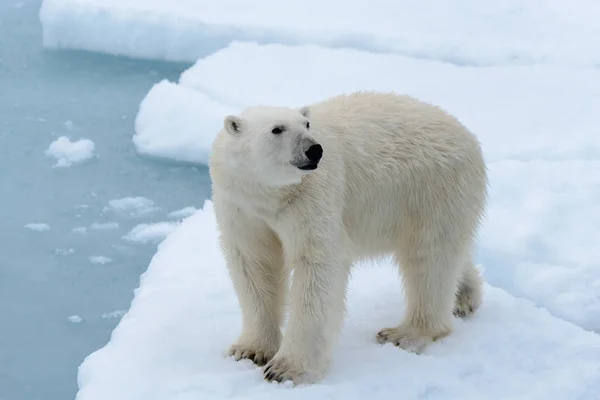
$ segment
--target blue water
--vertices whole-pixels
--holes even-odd
[[[156,243],[138,244],[125,241],[122,236],[138,223],[166,220],[166,213],[187,206],[201,207],[210,190],[207,168],[159,163],[138,157],[131,141],[135,116],[141,100],[153,84],[164,78],[175,80],[188,65],[145,62],[78,52],[44,52],[38,13],[41,1],[0,0],[0,220],[0,400],[74,399],[77,389],[77,368],[87,355],[105,345],[119,318],[101,318],[104,313],[127,309],[140,279],[156,249]],[[50,143],[63,134],[75,139],[88,138],[96,143],[96,158],[67,168],[51,168],[55,161],[44,154]],[[143,196],[153,200],[162,210],[148,218],[123,220],[101,213],[109,200],[127,196]],[[120,224],[119,229],[74,233],[72,228],[113,220]],[[46,232],[36,232],[23,228],[29,222],[47,223],[52,228]],[[90,263],[89,256],[107,256],[113,261],[104,265]],[[73,315],[81,317],[81,323],[73,323],[67,318]]]

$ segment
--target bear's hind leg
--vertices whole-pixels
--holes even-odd
[[[412,246],[408,246],[395,256],[403,273],[404,289],[406,301],[406,313],[403,321],[396,327],[383,329],[377,333],[377,341],[382,344],[388,342],[406,350],[419,353],[431,342],[444,337],[452,332],[452,315],[458,283],[463,262],[461,255],[448,249],[442,250],[438,241],[437,246],[417,246],[413,241]]]
[[[479,307],[482,301],[482,290],[483,282],[478,270],[470,259],[465,265],[458,287],[456,295],[453,313],[456,317],[465,318],[474,313]]]

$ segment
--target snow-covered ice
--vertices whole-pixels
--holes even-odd
[[[583,273],[583,270],[600,271],[600,252],[595,240],[600,234],[600,218],[600,137],[597,132],[600,121],[600,69],[582,68],[576,71],[562,66],[460,67],[435,61],[421,60],[390,54],[378,54],[346,49],[332,50],[310,45],[304,46],[260,45],[253,43],[234,43],[229,47],[198,61],[194,66],[182,73],[178,84],[162,82],[155,85],[168,85],[174,105],[193,96],[191,88],[206,105],[206,93],[224,104],[214,108],[214,124],[202,124],[204,142],[210,143],[222,125],[225,106],[238,108],[258,104],[301,106],[338,93],[362,89],[389,90],[410,94],[443,107],[463,121],[481,140],[490,171],[491,197],[486,223],[482,232],[482,253],[487,262],[486,278],[491,283],[534,300],[557,316],[600,332],[600,273]],[[182,125],[196,128],[201,120],[209,120],[200,110],[182,107],[168,114],[169,122],[162,121],[164,113],[148,112],[158,120],[147,126]],[[148,134],[148,140],[155,140],[154,155],[167,157],[161,146],[171,136],[169,130]],[[539,279],[549,280],[550,271],[562,271],[552,278],[563,282],[556,291],[542,290],[534,283]],[[173,137],[168,150],[177,157],[176,145],[187,156],[189,138]],[[139,114],[144,113],[144,102],[160,106],[161,96],[153,87],[142,104]],[[211,150],[208,145],[196,160],[202,164]],[[534,266],[549,263],[554,267],[550,270]],[[147,136],[144,130],[137,130],[136,136]]]
[[[137,151],[141,154],[187,162],[206,164],[210,153],[210,148],[215,130],[222,125],[222,116],[235,110],[209,98],[209,97],[197,92],[164,80],[154,86],[142,102],[135,123],[136,134],[132,138]],[[191,118],[178,118],[182,113]]]
[[[152,200],[141,196],[133,196],[110,200],[108,205],[104,211],[107,212],[113,211],[123,217],[138,218],[150,215],[161,209],[156,206]]]
[[[264,382],[260,370],[248,361],[236,362],[222,355],[240,332],[241,317],[238,305],[217,241],[216,225],[211,202],[207,201],[201,211],[186,219],[159,247],[141,281],[131,305],[105,347],[87,357],[80,368],[78,400],[229,399],[299,399],[311,397],[335,399],[385,398],[420,399],[496,399],[519,398],[531,400],[562,399],[593,399],[600,390],[600,336],[552,316],[527,300],[515,298],[500,289],[486,285],[483,306],[474,317],[466,321],[456,320],[456,332],[418,356],[388,345],[382,346],[375,342],[375,334],[379,328],[398,322],[404,308],[399,277],[396,270],[385,262],[358,267],[353,275],[348,294],[348,314],[340,341],[335,352],[331,369],[323,381],[316,385],[292,388]]]
[[[48,224],[42,223],[27,223],[29,224],[25,224],[25,228],[33,231],[42,232],[50,230],[50,226]]]
[[[145,243],[152,242],[159,242],[163,240],[178,226],[178,222],[165,221],[161,222],[140,224],[134,227],[128,234],[124,236],[125,240],[133,242]]]
[[[600,69],[595,68],[573,70],[558,66],[460,67],[435,61],[422,60],[389,54],[385,55],[346,49],[332,50],[314,46],[259,45],[252,43],[235,43],[227,48],[200,60],[191,68],[182,73],[178,86],[189,98],[189,89],[195,89],[201,99],[207,95],[235,108],[259,104],[298,106],[321,100],[328,96],[352,90],[390,90],[412,95],[441,106],[457,116],[481,139],[488,160],[546,158],[589,158],[600,152],[600,137],[597,133],[600,119],[600,87]],[[207,108],[180,108],[168,115],[171,124],[181,124],[194,128],[210,117],[199,114],[210,112]],[[203,136],[213,139],[226,113],[220,106],[213,109],[212,124],[202,123]],[[158,104],[163,97],[152,89],[144,102]],[[152,109],[155,120],[147,125],[164,125],[162,113]],[[185,95],[176,95],[172,87],[169,99],[162,107],[170,107],[169,102],[177,102]],[[148,135],[137,126],[136,136]],[[168,129],[162,132],[162,139],[172,135]],[[186,150],[186,142],[181,141],[180,152]],[[153,138],[161,137],[153,131]],[[173,137],[173,144],[181,140]]]
[[[95,147],[94,142],[88,139],[71,140],[68,136],[62,136],[51,143],[45,154],[56,159],[57,161],[54,167],[68,167],[74,164],[80,163],[89,159],[93,156]]]
[[[126,56],[190,62],[235,40],[244,40],[288,44],[308,43],[331,47],[350,47],[381,52],[393,52],[417,58],[437,59],[458,64],[493,65],[542,63],[558,63],[568,65],[592,66],[600,64],[600,26],[597,22],[600,4],[592,0],[582,0],[565,9],[564,3],[556,0],[484,2],[473,0],[461,0],[448,3],[432,0],[416,2],[407,0],[378,0],[349,2],[341,0],[257,0],[250,2],[243,0],[200,1],[191,0],[44,0],[40,13],[44,46],[51,48],[81,49]],[[306,60],[298,60],[300,65]]]

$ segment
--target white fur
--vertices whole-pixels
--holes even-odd
[[[480,146],[476,138],[454,118],[438,108],[409,97],[389,93],[360,92],[334,97],[299,110],[277,107],[251,107],[237,116],[229,116],[214,143],[210,165],[213,188],[213,200],[224,254],[243,315],[243,331],[228,353],[238,359],[249,358],[259,365],[265,364],[266,380],[291,380],[295,383],[319,381],[325,373],[343,322],[346,288],[351,265],[358,260],[392,254],[402,271],[407,307],[405,316],[398,326],[381,330],[376,337],[380,343],[390,342],[404,349],[420,352],[430,342],[452,332],[452,314],[463,317],[472,313],[481,303],[481,279],[471,260],[471,251],[487,198],[487,176]],[[296,167],[305,141],[322,144],[323,156],[316,171],[302,171]],[[284,305],[290,297],[290,316],[284,337],[280,330],[284,316]],[[284,125],[287,130],[278,136],[270,132],[276,124]],[[291,270],[293,274],[291,291],[288,284]],[[239,129],[230,129],[232,119]]]

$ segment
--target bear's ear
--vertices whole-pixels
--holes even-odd
[[[300,114],[301,114],[306,118],[310,118],[310,110],[308,106],[304,106],[299,109]]]
[[[243,123],[242,119],[236,116],[230,115],[229,115],[225,117],[224,122],[224,127],[227,132],[233,135],[237,135],[237,134],[241,133]]]

